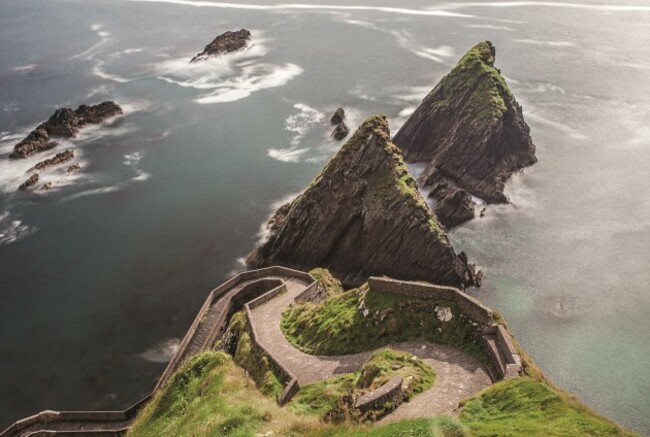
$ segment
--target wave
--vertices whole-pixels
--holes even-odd
[[[423,46],[417,43],[411,33],[407,31],[390,31],[389,33],[393,35],[397,40],[398,44],[403,48],[408,50],[417,56],[434,61],[439,63],[446,64],[445,58],[455,57],[453,49],[449,46],[444,45],[434,48]]]
[[[474,2],[452,3],[447,3],[440,5],[440,8],[446,10],[450,9],[455,10],[469,8],[487,7],[498,8],[538,7],[561,8],[578,9],[595,11],[614,12],[650,12],[650,6],[642,5],[628,5],[594,4],[559,2],[533,1],[503,1],[499,2]]]
[[[176,59],[164,61],[152,67],[160,80],[186,88],[191,88],[208,92],[193,100],[200,104],[226,103],[243,99],[262,89],[279,87],[284,85],[303,72],[302,68],[294,64],[289,63],[278,65],[261,62],[262,58],[269,52],[259,31],[253,31],[254,44],[242,51],[209,58],[203,62],[190,63],[191,54]]]
[[[575,46],[575,43],[567,41],[545,41],[541,40],[523,39],[516,39],[513,41],[526,44],[541,46],[560,47],[571,47]]]
[[[12,217],[10,211],[7,210],[0,214],[0,245],[8,245],[23,239],[35,233],[38,229],[37,227],[31,227],[25,224],[20,220]]]
[[[92,69],[93,74],[103,79],[109,80],[120,83],[127,83],[131,80],[117,75],[108,73],[102,69],[105,64],[103,61],[98,61],[96,65]]]
[[[267,11],[293,11],[297,10],[308,11],[312,10],[317,11],[363,11],[378,12],[401,15],[432,16],[454,18],[472,18],[473,15],[451,12],[439,9],[418,9],[378,6],[342,5],[304,4],[284,4],[270,5],[220,2],[185,0],[128,0],[126,1],[144,2],[173,4],[183,6],[220,8],[225,9],[237,9]]]
[[[285,129],[296,134],[291,141],[292,146],[297,146],[314,124],[323,120],[325,116],[323,113],[302,103],[294,104],[294,108],[299,110],[299,113],[289,116],[285,121]]]
[[[37,64],[25,64],[27,65],[17,66],[13,68],[12,67],[12,71],[19,73],[26,73],[31,72],[38,68],[40,66]]]
[[[90,60],[95,56],[98,49],[108,44],[111,40],[111,33],[106,31],[101,30],[104,25],[98,24],[91,25],[91,29],[96,33],[100,40],[95,44],[89,48],[82,52],[75,55],[71,56],[71,59],[81,59]]]
[[[484,29],[493,30],[508,31],[512,31],[516,30],[512,28],[507,26],[502,26],[487,24],[472,24],[474,25],[470,25],[464,26],[468,28]]]
[[[296,163],[300,161],[301,156],[302,156],[311,149],[307,148],[299,148],[292,147],[288,148],[283,148],[279,149],[271,148],[267,151],[268,155],[272,158],[282,162],[292,163]]]
[[[293,200],[303,193],[301,192],[297,192],[288,194],[272,202],[269,207],[270,213],[266,220],[260,225],[260,228],[257,234],[258,240],[256,245],[258,246],[262,244],[267,241],[270,235],[270,230],[268,227],[268,223],[273,217],[278,209],[282,206],[293,201]],[[245,266],[245,260],[242,258],[240,258],[243,262]]]

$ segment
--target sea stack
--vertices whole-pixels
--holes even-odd
[[[98,124],[111,117],[122,114],[122,109],[119,105],[112,101],[106,101],[96,105],[81,105],[75,110],[68,108],[58,108],[51,117],[45,122],[36,127],[29,135],[15,146],[9,158],[16,159],[25,158],[39,152],[52,149],[59,144],[50,137],[60,137],[67,138],[74,137],[79,131],[83,127],[87,125]]]
[[[228,31],[219,35],[211,42],[205,46],[204,50],[195,56],[190,61],[190,63],[194,63],[206,60],[210,57],[242,50],[247,46],[251,38],[251,32],[245,29],[242,29],[238,31]]]
[[[347,285],[358,285],[372,275],[385,275],[399,279],[422,280],[461,287],[480,283],[480,277],[463,253],[455,254],[444,230],[420,194],[415,179],[410,175],[399,150],[391,141],[387,120],[382,114],[367,119],[301,195],[292,202],[280,207],[268,224],[270,237],[248,255],[247,263],[254,268],[278,264],[304,270],[316,267],[326,267]]]
[[[408,162],[426,162],[428,166],[421,179],[422,185],[437,188],[433,196],[437,202],[435,210],[451,226],[474,216],[473,207],[469,207],[467,200],[470,194],[490,203],[504,203],[509,201],[503,192],[505,183],[513,173],[536,162],[535,148],[529,133],[529,128],[524,120],[521,107],[513,96],[499,70],[494,67],[495,49],[491,42],[485,41],[474,46],[458,63],[455,68],[438,83],[393,138]]]

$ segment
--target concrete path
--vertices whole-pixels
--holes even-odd
[[[424,360],[436,370],[437,378],[433,388],[415,397],[409,402],[403,404],[394,412],[381,421],[389,421],[417,417],[430,417],[443,414],[453,414],[461,400],[471,396],[491,384],[491,380],[481,363],[477,359],[466,353],[449,346],[425,342],[390,344],[393,349],[411,353]],[[286,283],[288,292],[280,295],[253,310],[252,315],[258,331],[258,339],[262,346],[273,353],[297,377],[300,386],[357,371],[374,351],[340,356],[317,356],[304,353],[295,348],[284,336],[280,328],[281,314],[304,288],[305,284],[297,279],[291,279]]]

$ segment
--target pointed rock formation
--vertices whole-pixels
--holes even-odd
[[[529,134],[529,128],[524,120],[521,107],[513,96],[499,70],[494,67],[495,48],[488,40],[472,48],[459,62],[456,67],[437,84],[394,137],[395,144],[399,146],[408,162],[429,162],[428,168],[422,177],[423,183],[436,172],[455,187],[491,203],[501,203],[509,201],[503,192],[505,183],[513,173],[536,162],[535,147]],[[442,201],[443,197],[436,197],[436,201]]]
[[[455,253],[445,233],[419,193],[415,179],[410,175],[399,150],[391,141],[387,120],[384,116],[373,116],[365,121],[303,193],[292,202],[282,206],[268,224],[269,238],[249,254],[246,261],[252,268],[278,264],[306,270],[316,267],[326,267],[347,285],[357,285],[372,275],[386,275],[400,279],[423,280],[462,287],[479,282],[473,265],[468,265],[466,255]]]

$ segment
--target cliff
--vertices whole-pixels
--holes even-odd
[[[248,255],[247,263],[254,267],[281,265],[306,270],[316,267],[326,267],[346,284],[353,285],[363,283],[370,275],[387,275],[395,278],[421,280],[464,287],[479,282],[473,265],[468,264],[464,253],[456,255],[444,231],[418,191],[415,179],[410,175],[399,150],[391,141],[388,124],[384,116],[373,116],[365,121],[303,193],[292,202],[281,207],[269,223],[270,237]]]
[[[60,137],[69,138],[75,136],[83,126],[94,124],[98,124],[109,118],[122,113],[121,107],[114,102],[110,101],[106,101],[96,105],[81,105],[75,110],[68,108],[58,108],[51,117],[45,122],[36,127],[27,137],[15,145],[13,152],[10,154],[10,158],[15,159],[25,158],[36,153],[54,148],[59,144],[50,137]]]
[[[529,133],[529,128],[524,120],[521,107],[513,96],[499,70],[494,67],[495,48],[488,40],[473,47],[424,99],[420,105],[394,137],[395,144],[399,146],[407,162],[428,162],[428,167],[422,178],[423,185],[447,184],[448,188],[433,196],[438,201],[454,202],[454,208],[443,207],[449,213],[458,205],[461,215],[448,218],[451,223],[474,215],[463,203],[469,197],[467,193],[479,197],[489,203],[503,203],[509,201],[503,192],[505,183],[513,173],[536,162],[535,148]],[[467,192],[456,194],[457,189]]]

